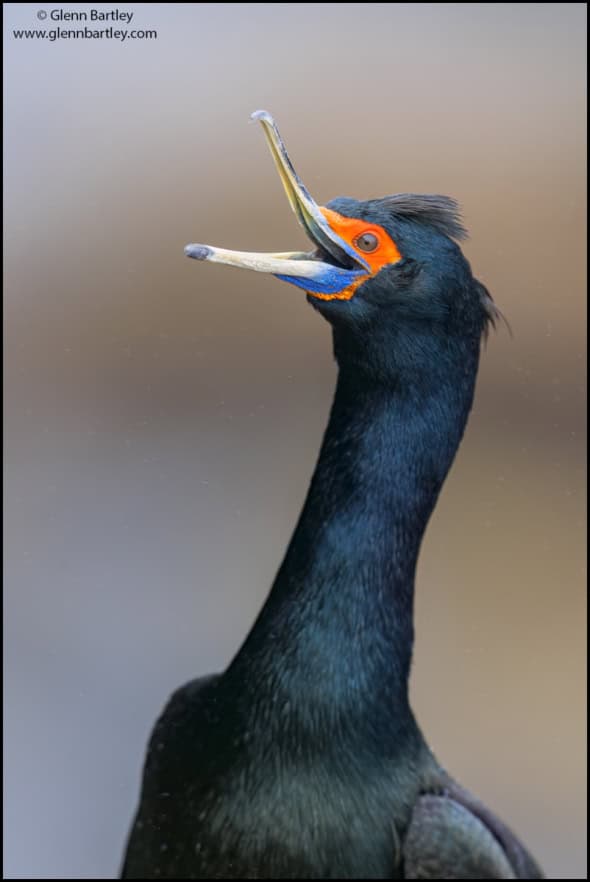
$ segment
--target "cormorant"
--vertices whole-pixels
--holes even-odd
[[[140,801],[127,846],[122,879],[280,878],[537,879],[542,871],[509,829],[442,769],[424,739],[409,705],[408,684],[412,651],[414,575],[423,534],[461,440],[472,403],[482,337],[498,313],[486,288],[476,280],[457,243],[465,235],[454,200],[442,196],[401,194],[365,201],[339,197],[322,208],[315,203],[295,172],[271,115],[261,110],[252,116],[261,122],[293,210],[315,247],[311,253],[248,254],[202,245],[186,246],[187,256],[270,273],[307,291],[307,301],[331,324],[338,377],[330,418],[303,511],[266,603],[237,655],[223,673],[194,680],[174,693],[154,727],[146,759]]]

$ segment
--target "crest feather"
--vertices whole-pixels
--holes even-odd
[[[378,200],[383,206],[399,217],[404,217],[432,227],[441,233],[455,240],[462,240],[467,238],[467,232],[463,224],[458,203],[451,197],[433,194],[395,194]]]

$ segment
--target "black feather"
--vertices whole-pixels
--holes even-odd
[[[467,231],[463,224],[458,203],[453,198],[436,194],[409,194],[403,193],[387,196],[375,201],[390,211],[397,217],[402,217],[422,223],[455,240],[463,240],[467,238]]]

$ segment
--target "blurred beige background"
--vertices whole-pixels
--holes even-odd
[[[297,168],[319,202],[341,194],[364,198],[398,191],[443,192],[459,198],[472,236],[465,253],[512,323],[514,338],[501,329],[487,344],[469,430],[426,537],[419,568],[413,697],[419,719],[443,763],[520,833],[552,878],[585,878],[585,178],[585,4],[126,4],[137,28],[158,30],[154,41],[15,40],[12,29],[40,27],[34,4],[5,4],[5,368],[6,585],[5,600],[5,876],[12,878],[106,878],[115,876],[137,796],[147,734],[170,691],[191,677],[226,665],[264,600],[301,505],[326,420],[335,378],[328,327],[307,305],[302,293],[271,278],[188,261],[181,250],[191,240],[260,251],[297,249],[306,241],[290,211],[259,127],[247,124],[250,112],[263,106],[276,116]]]

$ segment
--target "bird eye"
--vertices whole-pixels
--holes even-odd
[[[376,235],[370,232],[359,235],[354,241],[354,244],[361,250],[365,252],[372,252],[378,247],[379,241]]]

